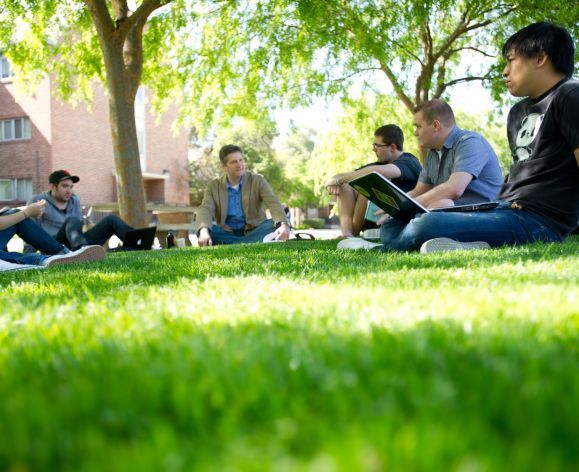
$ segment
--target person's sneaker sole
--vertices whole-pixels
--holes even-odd
[[[105,255],[105,251],[103,247],[99,245],[93,245],[89,246],[86,246],[76,251],[59,256],[54,256],[48,260],[47,259],[46,267],[52,267],[56,265],[63,265],[73,263],[95,261],[104,259]]]
[[[461,242],[448,238],[441,237],[429,240],[422,244],[420,251],[421,254],[426,254],[459,250],[489,249],[490,245],[486,242],[482,241],[468,242]]]

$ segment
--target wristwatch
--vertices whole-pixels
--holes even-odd
[[[274,227],[277,229],[278,229],[283,225],[281,224],[285,224],[289,226],[290,225],[286,222],[284,222],[280,221],[280,222],[275,223]]]

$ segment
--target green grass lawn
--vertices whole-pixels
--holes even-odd
[[[0,274],[0,471],[56,471],[304,470],[320,471],[381,470],[578,470],[579,461],[579,236],[561,244],[432,255],[335,252],[335,242],[325,241],[112,254],[102,262]]]

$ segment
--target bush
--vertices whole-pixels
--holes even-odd
[[[304,229],[310,228],[315,229],[323,229],[325,226],[325,220],[322,218],[307,218],[302,220],[302,224],[299,226]]]

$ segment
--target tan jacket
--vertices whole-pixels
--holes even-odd
[[[267,219],[265,208],[269,210],[275,223],[287,221],[284,209],[278,198],[262,175],[249,172],[245,172],[243,176],[242,193],[242,205],[246,223],[245,231],[249,231],[257,226]],[[206,228],[211,229],[213,221],[227,231],[233,231],[224,223],[227,217],[228,195],[225,176],[211,181],[205,192],[202,203],[197,212],[198,229]]]

